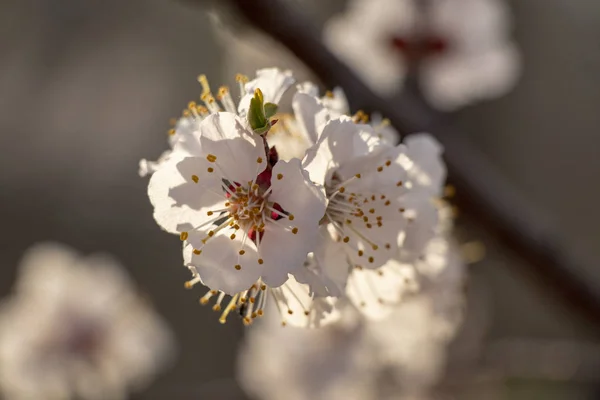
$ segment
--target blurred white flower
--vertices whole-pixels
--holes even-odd
[[[513,88],[519,74],[520,58],[517,48],[509,39],[510,27],[509,9],[503,0],[433,0],[426,2],[418,0],[352,0],[347,11],[328,22],[324,32],[324,38],[330,49],[346,62],[376,91],[383,96],[390,96],[400,90],[408,74],[415,72],[419,75],[421,88],[428,101],[435,107],[444,110],[452,110],[476,101],[501,96]]]
[[[314,399],[341,400],[429,399],[433,397],[432,388],[439,379],[445,365],[447,345],[454,336],[462,320],[464,267],[458,248],[448,237],[443,229],[427,248],[424,258],[411,267],[420,275],[420,292],[404,296],[402,303],[393,308],[391,314],[380,320],[365,319],[358,310],[341,299],[338,306],[341,317],[337,322],[317,330],[306,330],[290,327],[280,328],[276,320],[268,317],[249,332],[239,358],[238,375],[241,386],[251,395],[263,400],[287,399],[296,400]]]
[[[140,389],[149,383],[156,372],[163,368],[172,354],[172,337],[166,325],[153,311],[147,302],[137,294],[125,272],[111,259],[99,256],[83,258],[69,249],[56,244],[42,244],[30,249],[23,259],[13,295],[3,302],[0,313],[0,389],[6,399],[125,399],[129,391]]]

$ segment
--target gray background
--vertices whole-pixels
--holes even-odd
[[[244,329],[234,318],[223,327],[211,310],[197,305],[203,290],[184,291],[182,283],[190,277],[182,266],[179,240],[160,231],[154,222],[146,193],[147,180],[136,176],[139,158],[156,158],[166,147],[168,121],[201,92],[194,77],[205,72],[214,86],[230,80],[231,56],[216,39],[204,8],[167,0],[4,0],[0,2],[0,219],[2,226],[0,245],[0,294],[8,294],[21,253],[35,241],[62,241],[84,252],[108,251],[120,259],[176,331],[180,356],[171,370],[137,398],[146,399],[240,399],[244,396],[233,381],[235,352]],[[472,139],[511,179],[516,187],[550,217],[547,222],[555,225],[571,251],[584,262],[585,270],[578,271],[600,287],[600,235],[599,192],[600,160],[598,156],[600,120],[600,2],[593,0],[513,0],[516,39],[523,50],[523,75],[515,91],[503,98],[465,109],[452,116],[457,127]],[[485,360],[486,349],[498,339],[509,338],[596,340],[589,325],[519,274],[519,259],[490,240],[482,227],[462,217],[458,232],[463,240],[482,239],[489,251],[485,261],[473,265],[469,290],[471,314],[462,337],[456,345],[450,375],[463,370],[467,378],[454,380],[448,389],[462,398],[487,398],[489,386],[481,376],[492,376],[498,398],[525,399],[597,399],[595,381],[574,383],[547,380],[503,379]],[[309,7],[318,22],[344,2],[338,1]]]

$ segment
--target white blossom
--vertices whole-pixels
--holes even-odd
[[[4,301],[0,310],[0,389],[6,399],[125,399],[129,391],[139,389],[147,384],[170,357],[172,349],[171,335],[165,324],[136,292],[124,271],[112,259],[97,256],[84,258],[65,247],[53,244],[43,244],[28,251],[19,269],[19,276],[11,297]]]
[[[416,71],[420,79],[421,88],[432,106],[444,110],[451,110],[475,101],[501,96],[514,86],[519,72],[520,57],[515,45],[509,39],[509,11],[502,0],[432,0],[425,4],[418,0],[352,0],[347,11],[329,21],[324,32],[324,38],[330,49],[343,59],[378,93],[385,96],[391,96],[401,88],[408,74]]]
[[[196,268],[204,284],[212,289],[219,290],[231,295],[247,289],[259,279],[271,287],[281,286],[288,279],[288,274],[301,267],[304,260],[315,244],[318,225],[325,207],[324,197],[320,189],[309,181],[298,160],[278,161],[273,167],[269,165],[262,137],[252,132],[244,121],[233,113],[221,112],[212,114],[203,120],[194,135],[199,144],[197,153],[179,156],[177,145],[170,160],[154,173],[150,181],[148,191],[150,199],[155,208],[154,217],[162,228],[173,233],[179,233],[185,248],[192,251],[186,262]]]
[[[343,292],[344,278],[352,268],[376,269],[398,254],[399,248],[406,252],[423,245],[431,238],[424,234],[418,236],[411,233],[432,232],[436,225],[435,208],[431,200],[441,189],[445,177],[438,144],[428,136],[423,135],[395,147],[379,137],[371,126],[354,122],[351,118],[343,116],[327,123],[314,147],[308,150],[304,162],[312,180],[325,186],[328,204],[325,214],[325,223],[320,230],[321,240],[314,252],[317,265],[338,284],[338,290]]]

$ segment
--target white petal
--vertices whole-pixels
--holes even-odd
[[[264,261],[264,267],[262,273],[262,279],[269,287],[277,287],[283,284],[288,278],[288,273],[292,273],[296,270],[302,268],[307,255],[316,245],[317,233],[317,225],[313,228],[302,226],[297,228],[296,234],[293,233],[291,226],[287,227],[283,224],[289,224],[288,219],[282,219],[275,223],[267,223],[265,229],[264,235],[259,246],[259,252],[260,256]]]
[[[267,162],[262,138],[247,129],[245,123],[235,114],[224,112],[212,114],[202,121],[199,128],[202,151],[202,155],[206,157],[212,156],[216,157],[214,172],[222,178],[244,184],[255,179],[257,175],[265,169]]]
[[[65,277],[69,276],[69,268],[76,263],[80,256],[71,249],[61,244],[55,243],[41,243],[34,246],[27,250],[21,262],[20,272],[17,289],[18,291],[27,295],[38,295],[48,297],[52,293],[56,293],[55,286],[65,282]],[[47,277],[43,280],[39,277]],[[47,302],[52,300],[49,297]]]
[[[400,145],[393,147],[385,146],[379,146],[379,151],[375,151],[368,155],[363,157],[359,157],[344,164],[337,171],[337,176],[343,181],[359,175],[360,179],[354,179],[345,185],[346,191],[365,194],[371,193],[384,194],[389,197],[397,197],[407,192],[408,188],[406,184],[408,176],[403,160],[407,160],[406,149],[405,145]]]
[[[295,81],[292,75],[291,71],[282,71],[276,68],[269,68],[265,69],[257,70],[257,78],[245,84],[246,95],[243,96],[239,104],[238,111],[240,115],[245,116],[249,107],[250,99],[254,96],[254,92],[257,88],[261,90],[263,94],[264,102],[268,102],[278,104],[282,96]]]
[[[292,226],[313,227],[317,227],[325,212],[326,204],[324,189],[314,184],[310,181],[307,173],[302,168],[301,161],[297,159],[293,159],[288,162],[280,160],[274,167],[272,172],[271,187],[272,191],[269,197],[270,201],[277,202],[283,209],[294,217]]]
[[[368,317],[376,319],[380,319],[388,315],[407,293],[415,292],[419,288],[414,269],[410,264],[404,264],[392,259],[384,265],[376,270],[354,269],[351,274],[349,280],[346,293],[348,297],[352,302],[362,313]]]
[[[340,316],[339,312],[334,308],[335,300],[323,298],[315,299],[310,295],[307,285],[302,284],[298,282],[292,276],[281,288],[277,289],[275,295],[271,296],[272,301],[276,302],[278,306],[278,310],[281,310],[283,320],[288,325],[306,328],[312,328],[321,327],[337,320]],[[275,312],[272,308],[269,312]]]
[[[320,134],[329,118],[329,112],[318,98],[305,93],[298,92],[294,96],[292,103],[292,107],[300,129],[300,132],[304,135],[311,146],[316,143]]]
[[[502,96],[515,86],[520,70],[520,56],[515,46],[511,44],[505,45],[501,44],[490,48],[483,48],[472,54],[458,52],[424,65],[422,84],[424,94],[432,105],[440,110],[451,111],[457,108],[477,101]]]
[[[322,134],[315,146],[307,150],[307,153],[303,161],[304,168],[309,172],[311,180],[320,184],[327,184],[338,166],[357,157],[366,155],[374,151],[378,141],[372,128],[366,125],[355,124],[350,117],[343,116],[337,119],[331,120],[325,125]]]
[[[267,140],[270,148],[274,147],[277,151],[279,160],[289,160],[293,158],[303,159],[307,149],[312,145],[309,141],[308,137],[304,134],[298,124],[298,121],[291,115],[283,115],[278,118],[278,123],[273,126],[269,131],[267,135]]]
[[[297,85],[296,88],[298,93],[304,93],[310,96],[314,97],[318,97],[319,95],[319,89],[317,85],[312,82],[308,81],[306,81]]]
[[[196,232],[189,234],[188,241],[193,248],[202,248],[200,255],[192,253],[190,264],[195,267],[204,284],[214,290],[219,290],[231,295],[248,289],[260,277],[263,266],[258,263],[258,256],[255,245],[247,239],[242,247],[243,234],[239,233],[233,241],[230,236],[233,231],[224,228],[204,243],[201,241],[207,237],[204,233]],[[246,251],[243,255],[239,254],[240,250]],[[240,266],[238,270],[235,265]],[[188,249],[187,254],[191,255]]]
[[[406,262],[413,261],[423,254],[425,248],[431,239],[435,236],[438,225],[438,212],[431,199],[424,198],[418,194],[411,194],[401,199],[401,203],[405,209],[404,214],[408,219],[405,229],[402,235],[402,240],[399,244],[400,248],[400,259]]]
[[[350,262],[346,254],[345,244],[333,240],[327,229],[327,226],[322,226],[319,231],[319,241],[314,253],[314,265],[312,268],[314,272],[314,276],[311,287],[319,288],[321,291],[315,291],[316,296],[341,296],[345,289],[351,268]],[[317,284],[321,284],[320,288]]]
[[[154,208],[154,217],[157,223],[165,230],[172,233],[176,233],[187,230],[200,224],[205,221],[207,216],[202,207],[215,205],[220,199],[224,199],[207,190],[206,187],[216,187],[220,190],[220,183],[213,180],[203,179],[197,184],[192,181],[192,173],[184,177],[179,167],[187,167],[191,163],[202,162],[202,159],[189,158],[182,161],[180,157],[175,156],[165,163],[152,175],[148,187],[148,195]],[[203,169],[199,168],[198,176],[204,178],[202,173]]]
[[[178,121],[175,128],[175,134],[170,137],[171,147],[190,155],[200,155],[201,151],[199,136],[199,126],[201,121],[202,120],[190,117],[181,117]]]
[[[349,105],[343,89],[339,87],[335,87],[330,95],[324,96],[321,100],[325,106],[329,111],[331,118],[339,118],[340,116],[350,114]]]
[[[148,175],[153,174],[158,168],[159,164],[156,162],[149,161],[145,159],[141,159],[139,163],[138,173],[140,177],[144,177]]]
[[[407,155],[411,162],[403,162],[412,183],[422,189],[434,196],[440,196],[446,179],[446,168],[441,156],[443,149],[440,143],[430,135],[424,133],[407,136],[404,141],[407,147]]]
[[[377,135],[381,140],[390,145],[397,143],[400,137],[400,133],[390,124],[389,120],[385,119],[381,114],[377,113],[371,113],[370,123],[373,127]]]
[[[344,225],[343,232],[349,239],[346,248],[348,257],[352,265],[370,269],[376,268],[382,265],[397,254],[397,236],[405,227],[406,221],[399,209],[399,203],[393,199],[383,200],[369,201],[365,214],[369,218],[367,222],[361,217],[350,216],[351,224]],[[376,216],[382,216],[381,220],[376,220]],[[389,200],[389,205],[383,205]],[[374,213],[369,212],[374,209]]]

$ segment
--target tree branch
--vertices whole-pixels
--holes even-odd
[[[584,271],[574,261],[562,246],[562,242],[545,223],[546,219],[519,194],[511,184],[501,173],[467,138],[454,134],[444,123],[444,117],[427,106],[421,98],[406,92],[393,101],[385,100],[375,95],[349,68],[330,53],[322,44],[318,31],[301,12],[278,0],[229,0],[250,24],[282,43],[311,69],[329,87],[342,86],[353,110],[361,109],[368,112],[379,111],[403,134],[429,130],[443,144],[450,179],[457,189],[457,199],[460,209],[485,226],[504,245],[522,257],[530,268],[528,272],[565,303],[595,323],[596,327],[600,329],[600,294],[593,282],[581,275]]]

